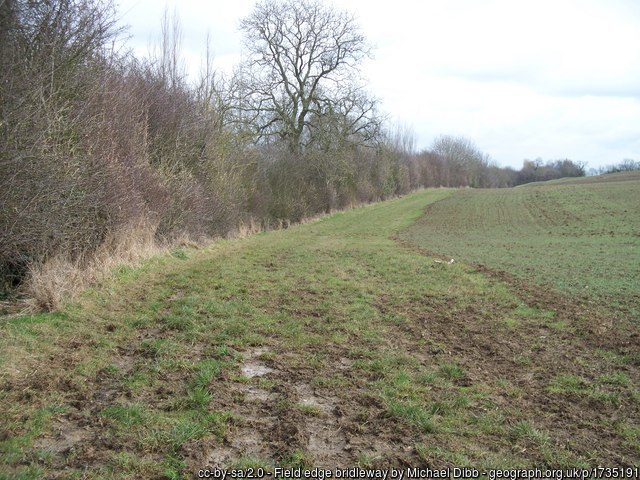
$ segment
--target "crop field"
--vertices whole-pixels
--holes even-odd
[[[175,249],[170,256],[153,258],[138,268],[122,267],[115,276],[57,313],[0,317],[0,478],[76,478],[80,479],[193,478],[201,468],[350,467],[465,467],[478,468],[629,466],[640,464],[640,328],[628,313],[637,310],[638,253],[638,186],[632,183],[608,186],[621,191],[606,193],[601,185],[539,186],[500,191],[427,190],[398,199],[328,216],[318,221],[198,249]],[[562,273],[557,259],[543,275],[537,265],[544,265],[517,236],[522,231],[539,240],[533,247],[552,253],[573,242],[590,247],[585,253],[573,248],[574,273]],[[501,240],[502,257],[488,243],[466,251],[469,241],[488,242],[492,227]],[[591,277],[593,297],[576,296]],[[515,259],[502,267],[490,259]],[[489,268],[464,263],[464,259],[485,263]],[[500,267],[514,275],[498,275]],[[488,207],[494,220],[485,220]]]
[[[497,270],[505,271],[544,287],[564,292],[579,300],[595,302],[621,314],[635,318],[640,324],[640,176],[637,172],[530,184],[513,189],[467,190],[429,207],[427,214],[403,234],[402,238],[441,255],[468,262],[478,263]]]

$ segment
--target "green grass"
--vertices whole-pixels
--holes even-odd
[[[619,306],[627,310],[636,319],[640,318],[640,182],[639,175],[627,174],[575,180],[539,183],[512,189],[468,190],[429,207],[428,213],[401,236],[406,239],[448,258],[483,264],[493,268],[506,271],[532,282],[571,294],[592,299],[609,306]]]
[[[206,249],[179,249],[136,268],[120,269],[118,275],[57,314],[14,317],[0,324],[0,418],[6,419],[0,427],[0,477],[139,478],[188,478],[213,449],[227,448],[244,435],[263,435],[256,452],[238,447],[226,466],[310,466],[323,462],[310,439],[325,424],[352,437],[354,448],[331,454],[335,465],[385,465],[404,455],[402,462],[494,467],[623,462],[636,461],[637,422],[613,423],[609,419],[638,411],[637,352],[603,340],[593,347],[572,334],[579,321],[550,305],[534,305],[507,284],[482,275],[460,261],[448,265],[398,243],[393,237],[421,217],[426,207],[473,201],[475,192],[438,189],[330,216],[315,222],[232,241],[221,241]],[[241,371],[248,360],[271,368],[272,374],[251,378]],[[303,386],[326,403],[320,408],[303,402],[295,388]],[[262,390],[266,400],[250,400],[250,390]],[[598,442],[607,440],[607,448],[595,453]],[[52,440],[69,446],[65,451],[57,450]],[[593,423],[586,426],[579,420],[593,415]],[[73,441],[73,432],[82,431],[82,441]]]

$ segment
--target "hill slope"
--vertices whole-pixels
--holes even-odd
[[[580,298],[618,309],[622,313],[640,320],[640,175],[633,172],[527,185],[512,189],[486,190],[468,190],[430,207],[426,215],[403,234],[403,238],[440,254],[506,271],[540,285],[559,290]]]
[[[469,194],[437,189],[335,215],[311,224],[219,244],[207,250],[177,250],[172,257],[158,258],[137,269],[122,269],[117,280],[96,290],[58,314],[6,318],[0,324],[0,471],[8,478],[189,478],[206,465],[225,467],[322,466],[465,466],[478,468],[540,466],[637,465],[640,460],[639,354],[636,327],[614,323],[606,310],[578,305],[557,294],[540,295],[525,283],[508,283],[457,262],[450,265],[392,238],[431,205],[435,206]]]

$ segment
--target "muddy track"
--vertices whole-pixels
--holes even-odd
[[[554,447],[588,458],[592,451],[612,465],[640,464],[638,450],[622,444],[614,426],[623,421],[640,422],[637,399],[623,394],[614,403],[568,393],[560,395],[549,392],[549,379],[570,373],[590,381],[609,373],[624,372],[636,386],[640,381],[640,343],[637,329],[600,306],[566,297],[480,265],[475,271],[506,285],[525,305],[554,312],[554,321],[568,325],[558,331],[540,321],[508,329],[494,320],[505,315],[502,306],[480,300],[457,310],[450,307],[457,303],[443,294],[399,302],[390,296],[378,295],[374,306],[382,315],[400,312],[407,318],[378,348],[414,359],[420,367],[430,368],[447,363],[458,364],[465,374],[454,380],[453,388],[463,389],[477,387],[486,391],[486,400],[468,405],[468,409],[477,419],[495,412],[503,416],[507,427],[514,423],[511,418],[526,419],[553,438]],[[178,453],[186,462],[186,471],[193,472],[206,466],[226,468],[251,460],[273,465],[291,463],[332,468],[366,464],[371,467],[452,466],[450,461],[422,456],[415,448],[420,443],[453,451],[472,442],[474,448],[527,459],[531,464],[544,465],[546,460],[524,441],[487,435],[468,439],[463,432],[443,430],[427,434],[391,415],[376,386],[382,374],[355,366],[362,359],[352,345],[327,342],[292,351],[275,335],[264,344],[231,351],[236,367],[222,372],[209,385],[213,397],[207,410],[232,414],[221,440],[211,435],[184,444]],[[132,451],[152,461],[163,462],[164,452],[143,449],[133,441],[125,443],[105,434],[104,409],[134,402],[159,410],[172,410],[176,397],[184,394],[189,377],[183,372],[165,372],[152,396],[137,399],[123,380],[144,367],[153,355],[144,344],[173,334],[160,327],[141,328],[128,342],[114,350],[111,362],[117,371],[101,369],[92,380],[80,385],[70,382],[63,371],[57,378],[35,377],[7,387],[35,398],[39,389],[58,390],[70,410],[56,417],[53,433],[34,440],[34,456],[38,449],[52,452],[48,470],[64,478],[66,469],[98,469],[107,464],[114,453]],[[635,363],[614,366],[592,361],[595,347],[635,358]],[[83,345],[70,343],[63,367],[71,371]],[[206,358],[206,345],[194,344],[188,355],[194,364]],[[432,253],[400,241],[401,247],[435,258]],[[436,385],[431,392],[435,404],[442,393]],[[319,359],[312,367],[302,360],[313,356]],[[448,268],[446,262],[434,264],[434,268]]]
[[[186,459],[189,472],[208,466],[228,468],[250,459],[272,464],[285,463],[299,454],[303,464],[330,468],[354,466],[366,458],[369,466],[445,466],[440,461],[430,462],[416,453],[415,444],[425,439],[418,430],[390,417],[383,401],[372,389],[378,374],[353,368],[354,358],[346,347],[328,344],[298,353],[284,350],[276,341],[273,345],[264,345],[234,352],[239,361],[237,376],[224,375],[212,384],[213,398],[210,410],[232,412],[233,418],[221,442],[211,437],[185,446],[180,452]],[[416,359],[422,366],[451,362],[461,365],[466,375],[456,381],[457,386],[494,385],[497,380],[507,382],[520,392],[517,396],[493,394],[491,403],[509,419],[509,411],[519,418],[530,418],[539,427],[550,433],[560,447],[576,452],[595,451],[617,465],[634,465],[640,460],[631,450],[622,448],[616,435],[601,425],[623,419],[640,419],[637,404],[628,398],[616,405],[570,396],[561,398],[546,391],[550,377],[569,372],[591,379],[606,372],[591,370],[588,355],[593,345],[638,355],[637,334],[611,328],[611,317],[586,317],[593,312],[591,305],[572,304],[567,298],[537,288],[503,273],[476,266],[479,272],[506,283],[528,304],[553,310],[558,320],[580,323],[579,338],[572,332],[554,332],[544,325],[532,325],[508,332],[491,322],[496,313],[493,305],[479,305],[452,312],[445,297],[426,297],[421,301],[399,306],[383,295],[375,306],[383,313],[400,308],[411,321],[400,327],[387,348]],[[147,340],[161,337],[167,333],[155,328],[140,331],[128,346],[119,348],[111,361],[120,371],[117,378],[107,371],[100,371],[92,383],[83,387],[62,385],[72,410],[57,420],[56,435],[37,439],[35,447],[51,451],[59,458],[60,476],[65,466],[80,469],[100,467],[112,453],[136,447],[121,444],[103,435],[104,427],[100,414],[107,407],[131,401],[131,392],[122,388],[121,378],[133,372],[149,353],[141,345]],[[163,409],[182,388],[184,377],[164,382],[147,404]],[[317,368],[296,368],[296,357],[320,354],[324,360]],[[433,444],[453,449],[452,437],[435,434],[428,437]],[[315,380],[326,376],[345,380],[338,387],[319,385]],[[496,447],[528,456],[526,443]],[[637,365],[626,370],[635,382],[639,381]],[[516,359],[526,356],[535,360],[525,367]],[[477,415],[485,414],[487,406],[477,405]],[[194,361],[199,360],[197,347],[193,349]],[[485,448],[496,448],[490,438]],[[532,452],[532,462],[543,464]],[[153,459],[154,452],[144,452]]]
[[[363,379],[353,379],[352,358],[336,357],[313,372],[295,370],[288,366],[289,360],[271,356],[274,351],[263,346],[241,352],[244,359],[241,369],[244,376],[241,382],[228,381],[219,386],[213,408],[232,411],[238,416],[220,445],[212,445],[191,460],[192,468],[200,468],[204,465],[221,468],[228,468],[238,464],[240,459],[255,459],[274,464],[287,461],[297,454],[302,456],[308,465],[330,468],[355,465],[362,454],[367,455],[384,465],[394,464],[403,465],[409,461],[408,448],[398,449],[400,436],[390,434],[389,430],[395,430],[393,422],[385,416],[381,402],[357,388],[339,391],[314,385],[313,379],[323,372],[329,374],[339,372],[354,383],[363,383]]]

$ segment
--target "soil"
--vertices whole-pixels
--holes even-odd
[[[455,381],[461,386],[494,385],[498,379],[509,382],[520,393],[516,396],[494,393],[492,399],[507,417],[511,411],[515,417],[532,419],[538,429],[548,432],[563,449],[586,456],[592,451],[612,465],[633,466],[639,463],[638,450],[622,444],[610,425],[624,420],[638,423],[640,416],[637,399],[623,396],[618,404],[602,402],[569,393],[561,397],[548,391],[549,380],[559,375],[570,374],[592,381],[611,371],[624,371],[635,385],[640,381],[637,359],[640,355],[638,330],[586,301],[579,301],[527,283],[508,274],[477,265],[474,269],[496,281],[504,283],[529,306],[555,312],[554,321],[566,323],[572,327],[560,332],[542,324],[524,325],[512,331],[492,322],[494,306],[487,304],[470,307],[463,311],[452,312],[447,306],[447,298],[430,298],[402,307],[410,319],[393,340],[395,349],[428,364],[450,362],[460,365],[466,374]],[[454,465],[438,459],[432,461],[416,452],[416,443],[425,439],[420,433],[388,416],[384,404],[369,388],[376,375],[350,368],[353,361],[345,347],[326,345],[317,349],[327,361],[315,370],[294,369],[287,356],[293,353],[273,349],[270,361],[259,361],[264,349],[243,352],[245,362],[242,371],[254,379],[265,378],[277,386],[271,390],[263,389],[252,383],[245,385],[227,382],[213,408],[237,412],[244,420],[228,432],[222,445],[205,448],[189,463],[195,468],[204,464],[221,468],[229,467],[239,458],[269,459],[276,463],[294,452],[302,452],[312,465],[332,468],[354,466],[366,458],[369,466],[416,466],[441,467]],[[534,464],[545,465],[544,460],[524,442],[506,442],[510,447],[491,445],[492,439],[487,439],[486,449],[497,448],[527,458]],[[608,368],[593,357],[596,348],[631,356],[635,363]],[[314,387],[312,378],[337,374],[344,377],[349,389]],[[434,434],[431,441],[455,451],[457,438]],[[383,312],[398,307],[389,305],[389,298],[380,297],[376,307]],[[406,244],[402,246],[430,256],[434,254]],[[518,358],[532,358],[529,365],[518,364]]]
[[[388,458],[390,453],[395,451],[394,442],[397,436],[384,437],[371,441],[379,433],[395,429],[392,421],[382,415],[383,409],[380,402],[359,391],[337,392],[330,389],[314,386],[311,379],[322,371],[326,373],[343,370],[348,377],[353,373],[345,367],[351,364],[351,359],[335,357],[335,362],[328,362],[314,372],[298,371],[289,367],[286,357],[264,361],[260,361],[260,356],[271,351],[261,347],[242,352],[245,362],[241,368],[243,372],[249,371],[253,374],[251,383],[228,382],[225,388],[221,388],[214,404],[213,409],[234,411],[242,418],[227,433],[222,444],[206,448],[192,459],[193,468],[200,468],[204,465],[221,468],[232,468],[240,458],[280,461],[291,457],[292,453],[301,452],[308,461],[319,467],[331,468],[356,465],[358,452],[369,451],[373,457]],[[260,388],[260,379],[267,380],[267,388]]]
[[[555,311],[554,321],[566,322],[571,328],[556,331],[543,324],[525,324],[513,330],[494,323],[492,312],[500,308],[489,303],[473,305],[462,311],[450,310],[447,297],[429,297],[400,306],[408,320],[388,342],[393,349],[427,365],[449,362],[459,364],[465,375],[455,380],[458,386],[495,385],[498,380],[510,383],[519,393],[514,395],[491,391],[491,400],[510,422],[509,416],[532,419],[537,428],[549,433],[559,447],[583,456],[606,460],[608,465],[631,466],[640,464],[639,450],[622,442],[614,427],[623,420],[637,425],[640,419],[637,399],[623,395],[618,403],[603,402],[569,393],[563,396],[548,392],[550,378],[569,373],[591,381],[605,374],[623,371],[634,385],[640,384],[640,338],[636,327],[585,301],[578,301],[525,282],[507,274],[476,265],[476,271],[506,285],[529,306]],[[376,373],[352,368],[357,359],[349,345],[322,344],[300,353],[286,350],[274,337],[272,344],[242,350],[241,378],[225,375],[215,380],[211,410],[233,412],[233,419],[221,442],[210,436],[184,446],[180,453],[186,460],[186,470],[193,472],[206,466],[225,468],[236,465],[239,459],[256,459],[273,463],[292,462],[296,454],[303,458],[297,462],[310,466],[343,468],[365,463],[369,467],[444,467],[452,464],[440,458],[426,458],[415,449],[417,444],[425,441],[425,434],[389,415],[383,401],[370,388],[378,378]],[[51,471],[63,475],[66,468],[86,469],[106,464],[109,452],[137,449],[136,445],[121,445],[104,436],[100,413],[106,406],[124,403],[132,395],[109,371],[100,371],[88,385],[57,384],[68,400],[72,410],[58,417],[54,435],[36,439],[35,448],[52,452]],[[132,344],[115,351],[112,363],[125,373],[134,369],[138,359],[149,353],[138,349],[141,340],[159,337],[164,333],[159,328],[141,332]],[[530,459],[532,464],[543,465],[545,460],[525,443],[485,437],[477,447]],[[613,366],[593,359],[596,347],[635,359],[631,364]],[[430,443],[454,451],[466,442],[464,437],[444,433],[428,436]],[[147,403],[156,406],[169,404],[174,393],[171,382],[166,382]],[[319,353],[323,361],[313,369],[294,359]],[[382,295],[375,305],[382,312],[400,308]],[[342,379],[336,385],[322,385],[317,378]],[[141,455],[162,461],[162,455],[151,452],[137,452]],[[428,255],[434,254],[404,243],[403,247]],[[524,357],[532,359],[526,366],[517,361]],[[35,395],[34,386],[19,386]],[[435,264],[436,268],[447,268],[447,261]],[[479,405],[477,415],[487,413]]]

